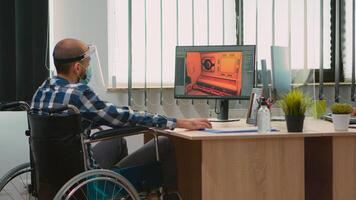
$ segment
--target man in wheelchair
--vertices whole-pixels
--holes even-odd
[[[159,129],[172,129],[177,128],[196,129],[211,128],[210,122],[206,119],[176,119],[157,114],[153,114],[143,111],[135,111],[128,107],[117,107],[110,103],[101,100],[91,88],[87,84],[90,80],[93,67],[90,62],[97,55],[95,46],[86,44],[80,40],[72,39],[65,39],[58,42],[55,47],[53,53],[53,57],[57,75],[44,81],[34,94],[31,105],[32,112],[39,114],[48,114],[50,109],[69,104],[73,105],[79,109],[82,118],[91,121],[94,126],[100,126],[104,125],[115,128],[131,125],[138,125],[148,127],[153,127]],[[95,144],[92,148],[94,158],[101,168],[109,168],[113,166],[124,167],[139,165],[151,162],[155,160],[155,145],[153,141],[149,142],[132,154],[128,155],[126,141],[122,138],[116,138],[110,140],[102,141]],[[159,149],[159,155],[162,166],[163,181],[166,189],[173,191],[177,189],[176,165],[173,146],[167,137],[160,136],[158,141]]]

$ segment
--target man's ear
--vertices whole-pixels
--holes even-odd
[[[72,70],[73,68],[73,72],[77,75],[80,75],[81,73],[81,69],[82,71],[81,66],[79,63],[80,62],[75,62],[74,64],[73,62]]]

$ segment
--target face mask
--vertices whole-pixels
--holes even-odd
[[[92,69],[90,65],[89,65],[86,70],[84,76],[80,77],[79,82],[86,85],[89,83],[92,77]],[[84,67],[83,65],[80,66]]]

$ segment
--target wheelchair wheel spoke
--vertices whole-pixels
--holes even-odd
[[[26,185],[23,180],[22,175],[19,176],[19,177],[21,181],[23,186],[24,186],[25,189]]]
[[[107,183],[107,181],[104,182],[104,189],[103,189],[103,193],[105,193],[106,190],[106,183]],[[105,196],[103,195],[103,198],[105,198]],[[105,200],[105,199],[104,200]]]
[[[27,198],[25,199],[30,200],[30,198],[29,189],[27,187],[28,195],[27,193]],[[25,176],[26,179],[24,180],[28,180],[28,173],[25,174],[26,178]]]
[[[29,191],[29,189],[28,184],[32,184],[31,183],[29,178],[31,171],[29,164],[30,163],[24,163],[17,166],[12,169],[6,174],[5,174],[1,184],[2,188],[0,192],[0,199],[3,200],[3,199],[10,200],[17,200],[21,199],[26,200],[33,200],[38,198],[33,197]]]
[[[89,199],[88,198],[86,194],[86,191],[85,191],[81,188],[80,190],[83,195],[85,198],[85,199]]]
[[[72,195],[72,198],[69,198],[72,199],[73,198],[74,200],[78,200],[75,195],[76,194]]]
[[[70,192],[72,191],[68,191],[67,198],[64,199],[67,199],[78,200],[78,198],[81,199],[89,199],[87,195],[86,190],[82,188],[79,188],[78,190],[73,193]],[[75,186],[71,189],[73,190],[75,187]]]
[[[116,185],[114,185],[113,191],[111,199],[114,200],[115,194]]]
[[[20,196],[23,200],[25,200],[21,194],[21,193],[14,183],[11,181],[11,184]]]
[[[3,191],[13,200],[15,200],[10,193],[9,193],[5,190]]]
[[[96,200],[98,199],[98,192],[99,191],[95,190],[96,198]],[[97,182],[94,182],[94,185],[96,189],[97,187]]]

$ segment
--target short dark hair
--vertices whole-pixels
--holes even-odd
[[[55,62],[54,63],[57,73],[59,73],[68,74],[70,69],[73,64],[73,62],[71,63],[59,64]]]

